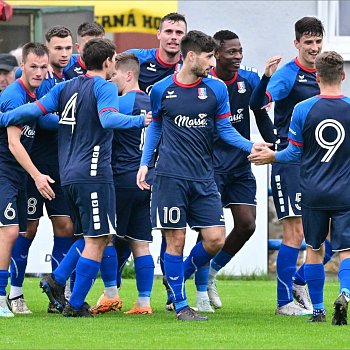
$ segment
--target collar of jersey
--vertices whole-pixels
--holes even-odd
[[[311,69],[304,66],[300,63],[297,57],[294,60],[295,64],[303,70],[303,71],[312,73],[316,72],[316,68],[313,68]]]
[[[30,92],[26,87],[23,82],[21,78],[17,79],[20,84],[29,96],[33,98],[37,98],[36,97],[35,93]]]
[[[227,81],[224,80],[219,78],[216,74],[214,69],[213,67],[210,71],[211,75],[223,81],[226,85],[230,85],[230,84],[234,83],[237,78],[238,74],[238,70],[234,75],[233,78]]]
[[[177,73],[174,73],[173,75],[173,79],[174,83],[181,87],[186,88],[190,88],[194,87],[198,85],[202,82],[202,78],[200,78],[195,82],[191,84],[184,84],[178,81],[176,78]]]
[[[329,99],[340,99],[344,97],[344,95],[324,95],[320,94],[315,96],[317,96],[317,97]]]
[[[178,64],[178,62],[174,64],[168,64],[161,60],[161,59],[159,55],[159,49],[157,49],[156,52],[156,58],[159,64],[160,64],[165,67],[170,68]]]
[[[86,70],[86,68],[85,64],[82,60],[80,54],[77,59],[78,62],[81,67],[85,70]]]

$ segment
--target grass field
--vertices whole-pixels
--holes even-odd
[[[34,315],[18,315],[10,319],[0,319],[0,349],[350,349],[350,326],[337,327],[331,325],[332,304],[338,293],[338,281],[327,281],[325,292],[326,307],[328,311],[326,323],[308,323],[306,317],[274,316],[275,300],[275,280],[218,280],[218,287],[225,307],[209,315],[209,321],[194,323],[176,321],[174,313],[164,311],[165,291],[160,279],[155,279],[152,299],[153,315],[125,315],[120,312],[100,315],[92,319],[72,319],[46,313],[47,301],[46,296],[41,293],[38,287],[39,278],[26,278],[25,283],[25,296]],[[124,302],[123,311],[129,310],[137,296],[135,284],[135,280],[124,279],[120,294]],[[102,281],[98,279],[88,297],[88,302],[93,305],[102,291]],[[194,306],[195,296],[193,281],[187,281],[187,292],[190,303]]]

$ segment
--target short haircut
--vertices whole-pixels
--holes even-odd
[[[219,44],[220,46],[224,44],[224,42],[228,40],[239,39],[238,35],[235,33],[229,30],[223,30],[216,32],[213,37]]]
[[[314,17],[303,17],[295,23],[295,37],[298,42],[302,36],[303,35],[318,36],[322,36],[323,38],[324,32],[324,28],[322,23],[318,18]]]
[[[218,45],[216,41],[210,36],[200,31],[192,30],[187,33],[182,39],[180,45],[181,52],[184,60],[185,59],[189,51],[193,51],[198,54],[205,52],[209,53],[218,49]]]
[[[132,71],[136,80],[138,80],[140,71],[140,63],[138,57],[134,54],[130,52],[124,52],[126,53],[121,53],[116,55],[116,68],[119,69],[119,68]]]
[[[52,38],[53,37],[65,38],[69,36],[73,38],[71,30],[64,26],[59,25],[51,27],[47,32],[46,31],[45,38],[48,43]]]
[[[99,24],[95,22],[85,22],[81,24],[80,24],[77,30],[77,33],[79,37],[89,36],[98,37],[103,37],[105,34],[104,28]]]
[[[107,59],[113,60],[112,59],[115,53],[116,47],[114,43],[108,39],[101,38],[97,38],[91,40],[86,43],[83,49],[82,58],[86,66],[87,70],[103,70],[103,62]]]
[[[170,13],[166,15],[161,19],[159,27],[159,30],[162,30],[163,23],[167,21],[173,22],[173,23],[182,21],[183,22],[185,23],[187,29],[187,23],[184,15],[174,12],[175,13]]]
[[[325,52],[318,54],[316,58],[315,63],[316,71],[320,78],[323,83],[330,84],[340,83],[342,81],[342,77],[344,69],[344,63],[343,59],[341,55],[334,51],[325,51]]]
[[[25,63],[28,56],[31,53],[39,57],[42,57],[46,55],[49,56],[49,52],[47,47],[44,44],[36,42],[27,42],[22,48],[22,59],[24,63]]]

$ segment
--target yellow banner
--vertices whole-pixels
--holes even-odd
[[[113,1],[94,1],[88,0],[84,1],[78,0],[73,1],[65,0],[55,1],[57,0],[32,0],[7,0],[7,2],[16,8],[22,6],[45,7],[52,6],[56,7],[79,6],[94,6],[95,21],[102,25],[107,32],[133,32],[155,34],[159,26],[160,20],[166,14],[177,11],[178,1],[173,0],[169,1],[121,1],[117,0]]]

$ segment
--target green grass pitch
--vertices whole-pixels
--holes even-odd
[[[34,315],[18,315],[10,319],[0,319],[0,349],[350,349],[350,326],[331,326],[332,305],[339,291],[338,281],[326,281],[325,300],[327,312],[327,323],[307,323],[307,317],[287,317],[274,315],[275,304],[276,284],[275,280],[245,280],[241,279],[219,280],[217,284],[224,306],[213,314],[209,314],[209,321],[195,323],[176,321],[174,313],[164,311],[165,291],[160,279],[155,279],[152,299],[153,315],[124,315],[121,311],[98,316],[93,319],[72,319],[46,313],[47,297],[39,291],[39,278],[26,278],[24,288],[26,299]],[[123,300],[123,311],[130,309],[137,296],[135,280],[125,278],[120,293]],[[103,289],[102,282],[98,279],[86,300],[93,306]],[[191,279],[187,284],[187,295],[191,305],[195,304],[195,291],[194,284]]]

